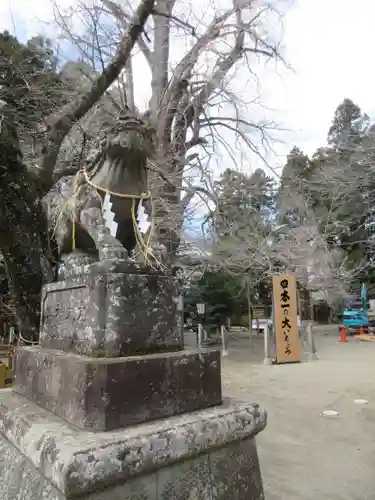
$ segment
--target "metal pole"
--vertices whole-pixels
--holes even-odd
[[[300,326],[298,325],[299,330],[300,334],[300,339],[301,347],[303,348],[305,344],[306,338],[306,324],[304,312],[304,308],[302,304],[302,301],[300,292],[297,285],[297,301],[299,314],[300,322]]]
[[[183,293],[180,293],[178,303],[177,309],[180,313],[181,315],[181,322],[182,326],[181,333],[181,341],[184,342],[184,297]]]
[[[202,348],[203,329],[203,326],[200,322],[198,325],[198,348]]]
[[[221,325],[221,332],[222,350],[222,355],[223,357],[228,356],[227,343],[226,337],[225,334],[225,325]]]
[[[308,324],[308,329],[307,334],[308,332],[308,340],[310,348],[309,359],[312,360],[318,360],[317,353],[316,355],[317,350],[316,350],[314,337],[313,333],[314,311],[314,305],[312,299],[312,295],[310,290],[308,290],[308,295],[307,293],[308,301],[308,308],[309,312],[310,320]]]
[[[307,333],[309,348],[309,352],[308,354],[309,360],[317,360],[318,358],[316,354],[316,351],[314,339],[312,329],[312,325],[310,321],[309,321],[307,325]]]
[[[269,330],[268,323],[266,323],[264,329],[264,356],[265,354],[264,361],[264,365],[268,366],[272,365],[272,360],[270,352],[270,334]]]
[[[248,323],[249,331],[250,349],[252,350],[253,346],[253,342],[252,317],[252,311],[251,290],[251,280],[250,271],[248,271],[247,282],[247,293],[248,313]]]
[[[203,336],[203,341],[207,341],[208,337],[207,330],[203,328],[203,324],[202,326]]]
[[[10,327],[9,338],[9,344],[12,344],[13,343],[14,331],[14,327]]]

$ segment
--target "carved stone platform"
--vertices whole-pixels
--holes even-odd
[[[65,273],[65,280],[45,286],[43,290],[40,346],[18,348],[15,355],[14,370],[15,374],[14,391],[56,414],[82,429],[111,430],[210,407],[222,403],[220,352],[211,350],[183,350],[181,297],[178,280],[170,275],[161,274],[127,261],[102,261],[95,263],[73,267]]]
[[[82,429],[103,430],[110,430],[209,407],[222,403],[221,386],[220,352],[211,350],[187,351],[120,358],[104,358],[100,359],[36,347],[22,347],[16,350],[14,391],[24,396]]]
[[[44,286],[42,294],[40,343],[43,348],[56,349],[96,357],[117,357],[131,355],[181,350],[183,346],[182,319],[182,306],[178,280],[172,276],[162,275],[128,261],[103,261],[82,267],[66,274],[66,280]]]
[[[221,401],[221,351],[205,349],[182,350],[182,307],[178,280],[171,276],[157,274],[126,262],[105,261],[76,267],[64,272],[65,280],[45,287],[43,293],[40,346],[17,348],[14,361],[15,380],[12,391],[0,390],[0,500],[110,500],[230,500],[264,500],[263,490],[254,436],[266,426],[266,414],[255,404]]]
[[[8,390],[0,390],[0,500],[126,500],[264,500],[262,481],[254,437],[266,426],[266,413],[255,404],[225,400],[223,405],[217,407],[116,431],[94,433],[78,429],[56,416]]]

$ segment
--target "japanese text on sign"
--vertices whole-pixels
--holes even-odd
[[[280,284],[283,291],[281,293],[281,307],[283,310],[283,316],[281,326],[283,332],[285,344],[284,349],[285,354],[289,356],[291,355],[291,343],[289,337],[291,330],[292,326],[290,322],[289,316],[290,300],[290,296],[288,292],[288,286],[289,284],[288,279],[283,279]]]
[[[273,276],[273,298],[274,320],[276,343],[276,354],[277,362],[284,363],[300,361],[301,352],[297,319],[297,301],[296,278],[293,276]]]

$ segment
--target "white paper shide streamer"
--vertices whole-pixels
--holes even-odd
[[[114,221],[114,214],[112,211],[112,204],[110,200],[110,195],[107,193],[105,196],[103,204],[103,214],[104,222],[105,226],[109,229],[112,236],[116,237],[118,224]]]
[[[151,225],[151,224],[148,219],[148,215],[143,204],[142,200],[141,199],[138,205],[137,216],[137,221],[139,230],[142,234],[146,234],[149,229]]]

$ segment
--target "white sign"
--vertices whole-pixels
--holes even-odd
[[[112,236],[116,237],[118,224],[114,221],[114,214],[112,211],[112,204],[110,200],[110,195],[107,193],[105,196],[103,204],[103,215],[105,226],[109,229]]]
[[[149,229],[151,225],[151,224],[148,220],[148,215],[143,205],[143,203],[141,199],[138,206],[137,215],[137,221],[139,229],[141,233],[146,234]]]

